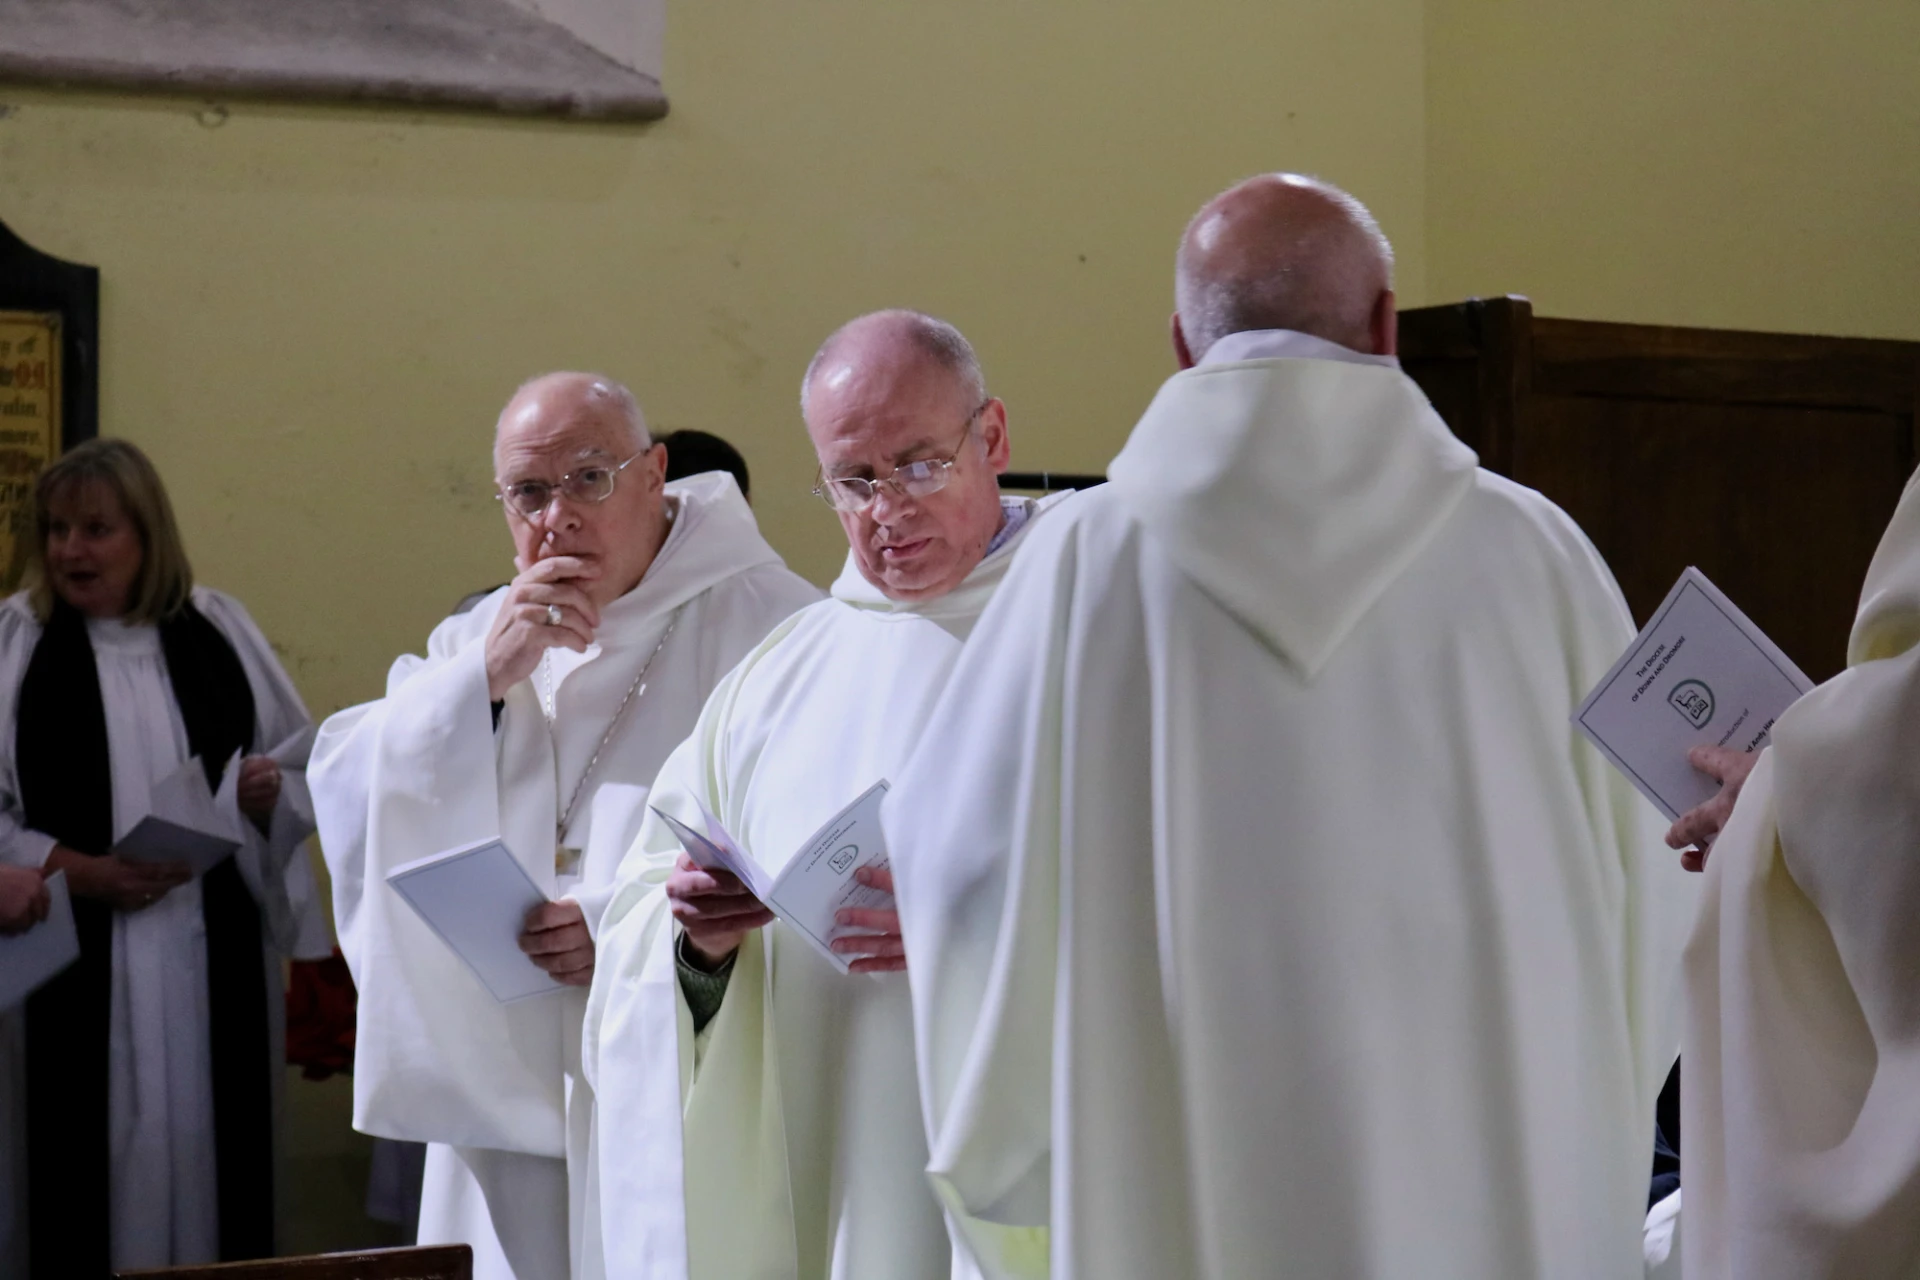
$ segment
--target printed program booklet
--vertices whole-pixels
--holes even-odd
[[[861,867],[887,868],[888,857],[878,816],[889,783],[882,779],[825,823],[790,857],[777,875],[771,874],[746,852],[716,818],[696,799],[705,832],[697,831],[656,807],[654,811],[678,837],[689,856],[703,869],[727,871],[738,877],[761,902],[808,940],[842,973],[849,972],[851,959],[832,951],[830,944],[838,929],[836,913],[844,908],[889,908],[893,900],[889,893],[861,884],[853,875]]]
[[[1626,652],[1575,712],[1574,724],[1671,820],[1714,797],[1720,785],[1688,763],[1687,751],[1702,744],[1750,752],[1766,746],[1777,718],[1813,685],[1794,663],[1697,569],[1689,567]]]
[[[529,911],[549,900],[504,843],[497,838],[457,847],[405,863],[388,873],[386,880],[430,929],[463,961],[498,1002],[507,1003],[551,992],[563,987],[521,951],[518,943]]]
[[[64,872],[55,872],[44,880],[51,901],[47,918],[20,934],[0,937],[0,1011],[11,1008],[78,959],[80,954],[76,926]]]

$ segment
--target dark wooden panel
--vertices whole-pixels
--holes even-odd
[[[1643,622],[1688,564],[1697,565],[1738,603],[1816,681],[1840,671],[1865,569],[1891,515],[1912,464],[1911,418],[1894,414],[1547,395],[1532,395],[1516,451],[1515,477],[1561,505],[1591,537],[1621,584],[1638,622]]]
[[[1913,343],[1750,332],[1633,325],[1537,318],[1533,324],[1533,386],[1539,393],[1719,403],[1869,409],[1904,415],[1913,412],[1916,385],[1920,382],[1920,349]]]
[[[472,1248],[462,1245],[391,1249],[200,1266],[190,1266],[115,1273],[119,1280],[320,1280],[472,1280]]]

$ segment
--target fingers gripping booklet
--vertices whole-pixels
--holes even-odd
[[[838,928],[836,912],[849,908],[890,908],[894,899],[887,892],[861,884],[853,874],[862,867],[887,868],[888,857],[878,814],[889,784],[882,779],[825,823],[788,860],[776,876],[755,860],[696,798],[705,832],[698,831],[656,807],[652,811],[672,830],[694,862],[706,871],[725,871],[737,876],[762,903],[808,940],[842,973],[850,972],[850,959],[831,950],[830,943]]]
[[[1687,752],[1695,746],[1712,745],[1752,752],[1767,745],[1776,720],[1813,685],[1789,658],[1697,569],[1689,567],[1625,653],[1576,711],[1572,721],[1649,800],[1672,820],[1715,796],[1720,785],[1690,765]]]
[[[402,864],[388,873],[385,879],[430,929],[454,952],[497,1001],[507,1003],[562,989],[562,985],[534,963],[518,946],[528,913],[548,899],[504,843],[496,838],[460,846]]]

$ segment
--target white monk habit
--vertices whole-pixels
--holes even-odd
[[[218,1261],[219,1239],[206,935],[199,880],[174,888],[150,908],[113,915],[108,1075],[110,1257],[116,1269]],[[188,757],[187,732],[165,664],[158,628],[99,618],[87,623],[105,711],[115,840],[150,813],[150,787],[178,770]],[[297,771],[290,769],[266,836],[242,818],[235,865],[261,913],[270,1064],[284,1058],[283,958],[323,959],[333,950],[304,845],[314,826]],[[23,592],[0,603],[0,861],[39,867],[56,841],[24,824],[16,754],[17,693],[42,631]],[[306,709],[265,638],[237,599],[204,587],[192,591],[192,603],[234,648],[255,701],[254,753],[278,746],[310,723]],[[0,1275],[25,1275],[25,1153],[24,1020],[17,1009],[0,1015]],[[285,1076],[275,1065],[271,1085],[276,1105]]]
[[[1705,1280],[1889,1280],[1920,1275],[1920,893],[1920,477],[1911,479],[1869,570],[1849,648],[1849,669],[1811,692],[1781,717],[1709,859],[1702,911],[1686,957],[1688,1003],[1683,1086],[1685,1275]]]
[[[570,1274],[568,1161],[584,1156],[592,1104],[577,1078],[581,988],[501,1005],[382,880],[400,863],[468,842],[499,836],[550,896],[579,899],[591,930],[619,860],[638,829],[652,779],[719,679],[777,623],[821,594],[789,571],[761,536],[730,475],[707,473],[666,486],[671,531],[639,585],[602,610],[597,640],[583,655],[555,647],[529,678],[510,688],[494,726],[483,649],[506,590],[436,627],[425,659],[404,656],[394,665],[384,699],[336,714],[322,726],[311,769],[323,847],[332,874],[339,935],[359,990],[354,1096],[354,1127],[376,1136],[429,1142],[418,1240],[473,1244],[477,1279],[557,1280]],[[568,845],[583,851],[577,876],[558,874],[555,827],[623,698],[650,660],[643,687],[600,756],[566,832]]]
[[[884,806],[907,945],[935,1186],[990,1274],[1054,1275],[1109,1280],[1285,1275],[1305,1280],[1638,1275],[1656,1095],[1678,1044],[1678,958],[1692,899],[1655,814],[1570,728],[1568,715],[1634,633],[1608,569],[1569,518],[1537,494],[1481,470],[1398,367],[1295,334],[1239,334],[1165,385],[1109,471],[1111,483],[1081,496],[1037,529],[973,637],[912,761]]]
[[[697,1037],[675,970],[676,933],[662,886],[682,849],[663,822],[650,817],[628,858],[603,922],[583,1052],[599,1105],[594,1168],[602,1269],[586,1273],[635,1280],[948,1280],[953,1256],[938,1206],[923,1180],[927,1148],[919,1120],[906,975],[842,975],[782,922],[752,934],[737,953],[721,1009]],[[891,601],[861,575],[851,556],[827,599],[787,621],[726,678],[656,781],[652,802],[697,826],[696,798],[761,862],[774,872],[825,821],[876,781],[894,777],[915,742],[969,631],[1001,580],[1039,502],[1015,501],[999,542],[954,592],[927,602]]]

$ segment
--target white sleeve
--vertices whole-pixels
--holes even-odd
[[[19,596],[0,603],[0,863],[41,868],[57,842],[53,835],[27,828],[19,785],[16,758],[18,691],[41,630]]]
[[[266,916],[277,949],[296,959],[320,959],[331,954],[332,944],[307,855],[307,839],[316,829],[304,769],[288,769],[283,772],[282,794],[264,836],[251,822],[241,821],[242,848],[237,863]],[[264,754],[313,723],[305,705],[264,635],[238,600],[223,593],[202,588],[194,591],[195,604],[232,644],[247,676],[255,704],[255,754]]]

